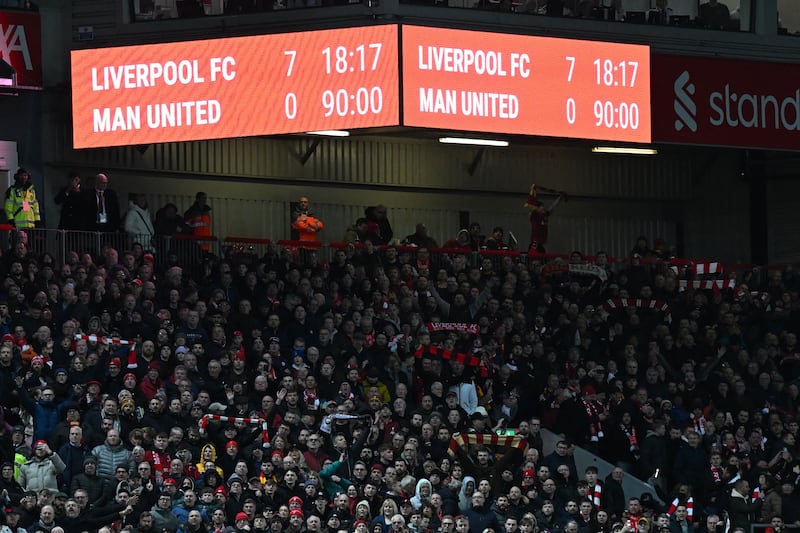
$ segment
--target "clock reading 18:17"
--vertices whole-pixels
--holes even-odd
[[[601,59],[597,58],[593,63],[596,69],[596,81],[597,85],[628,87],[635,87],[639,65],[638,61],[622,60],[616,63],[610,59]]]
[[[403,125],[444,129],[633,142],[650,142],[650,50],[647,46],[534,36],[402,25]],[[484,68],[489,64],[484,58],[494,58],[495,69]],[[514,68],[525,57],[525,69]]]
[[[322,50],[322,54],[325,59],[325,70],[326,74],[330,74],[334,73],[343,74],[350,72],[356,72],[375,71],[379,63],[383,43],[377,42],[376,43],[360,44],[350,51],[346,46],[327,47]]]

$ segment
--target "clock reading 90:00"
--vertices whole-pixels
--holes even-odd
[[[371,88],[360,87],[352,92],[345,89],[333,90],[325,90],[322,94],[322,104],[325,111],[324,117],[329,117],[335,114],[341,117],[372,114],[379,114],[383,108],[383,93],[381,87],[376,86]]]

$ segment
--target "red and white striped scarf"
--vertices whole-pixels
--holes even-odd
[[[467,445],[491,445],[503,447],[514,447],[519,449],[524,453],[528,446],[528,440],[518,436],[502,436],[492,433],[490,434],[455,434],[451,439],[448,452],[451,456],[455,456],[458,448]]]
[[[764,291],[749,291],[750,300],[759,300],[763,303],[768,303],[771,297],[769,293]],[[738,301],[743,299],[748,293],[741,287],[737,292],[734,299]]]
[[[696,417],[693,415],[691,416],[696,431],[701,435],[705,435],[706,429],[705,430],[706,424],[706,418],[703,416]]]
[[[651,309],[657,311],[661,311],[664,315],[664,321],[668,323],[672,323],[671,311],[670,307],[665,301],[652,299],[618,298],[610,298],[602,306],[603,310],[607,313],[619,308],[634,307],[641,309]]]
[[[602,424],[599,418],[599,412],[594,403],[581,398],[581,402],[582,402],[588,418],[590,422],[590,426],[591,442],[597,442],[604,436],[602,428]]]
[[[733,289],[737,286],[735,280],[729,279],[725,280],[676,280],[676,285],[680,293],[690,289],[711,290],[717,292],[723,289]]]
[[[718,262],[704,261],[706,262],[698,262],[694,263],[694,270],[697,275],[714,274],[718,274],[723,272],[722,264]]]
[[[635,426],[631,425],[628,429],[623,423],[620,423],[620,428],[627,438],[629,442],[629,449],[631,453],[633,453],[637,460],[639,459],[639,450],[638,439]]]
[[[600,509],[601,505],[602,491],[602,484],[596,483],[592,491],[592,501],[596,509]]]
[[[136,352],[136,342],[117,338],[107,337],[95,335],[88,335],[79,333],[74,336],[75,340],[84,340],[88,342],[104,344],[108,346],[129,346],[127,366],[128,369],[134,369],[138,367]]]
[[[693,504],[694,502],[693,497],[690,497],[685,501],[685,505],[687,510],[687,520],[689,523],[693,523]],[[680,498],[676,497],[671,503],[667,512],[668,517],[672,515],[680,503]]]

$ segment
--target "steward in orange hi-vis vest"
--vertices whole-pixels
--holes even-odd
[[[184,213],[184,221],[192,230],[194,235],[200,237],[211,237],[211,208],[206,203],[207,197],[205,192],[197,192],[194,204]],[[210,241],[200,242],[200,248],[204,251],[210,251]]]

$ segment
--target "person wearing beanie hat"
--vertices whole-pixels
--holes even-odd
[[[41,227],[41,219],[39,203],[37,199],[36,192],[30,180],[30,174],[25,168],[19,168],[14,175],[14,183],[6,190],[4,208],[7,222],[18,229],[28,229]]]
[[[288,505],[290,509],[290,510],[295,509],[301,509],[303,506],[303,499],[298,496],[292,496],[288,501]]]
[[[235,521],[237,524],[237,528],[240,521],[248,522],[248,524],[250,520],[248,515],[244,512],[240,512],[235,515]]]
[[[289,518],[290,526],[295,527],[293,528],[299,529],[305,519],[303,511],[300,509],[292,509],[289,514]]]
[[[61,458],[51,450],[49,446],[45,440],[39,439],[34,442],[32,457],[20,467],[18,480],[20,485],[27,491],[39,491],[43,489],[48,489],[52,492],[59,491],[57,476],[63,472],[66,466]]]
[[[125,398],[120,404],[120,410],[124,416],[132,416],[136,409],[136,405],[133,399],[129,398]]]
[[[148,400],[150,400],[160,391],[165,390],[165,385],[160,376],[161,364],[157,361],[153,361],[149,364],[147,373],[143,378],[139,387],[141,391]]]
[[[132,372],[127,372],[123,377],[122,381],[123,385],[126,390],[130,390],[132,392],[135,390],[137,382],[137,375]]]
[[[106,481],[97,475],[97,459],[92,455],[88,455],[83,461],[83,465],[82,472],[74,476],[70,483],[68,493],[73,494],[77,489],[85,490],[88,496],[88,504],[92,505],[102,500],[105,496]]]
[[[236,465],[242,458],[240,454],[240,446],[236,440],[227,440],[223,452],[216,463],[225,473],[230,472],[236,474]],[[246,485],[246,474],[237,474],[242,478],[242,482]]]

